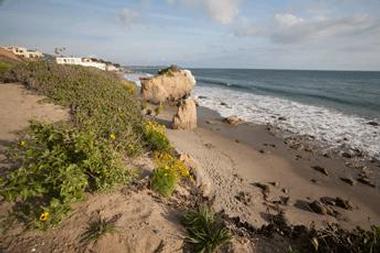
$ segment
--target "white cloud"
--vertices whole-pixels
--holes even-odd
[[[124,9],[123,8],[119,14],[119,18],[120,20],[123,24],[125,26],[128,28],[133,24],[137,23],[139,19],[140,13],[134,10],[129,9],[125,8]]]
[[[203,8],[211,18],[217,22],[225,25],[233,22],[239,14],[240,6],[242,0],[166,0],[167,3],[170,4],[178,3],[183,4],[191,8],[197,6]]]
[[[375,36],[379,34],[380,20],[371,17],[367,15],[354,15],[341,18],[327,17],[322,18],[318,17],[307,19],[288,13],[274,15],[273,21],[268,24],[260,26],[260,28],[256,25],[245,26],[236,30],[235,34],[239,36],[258,36],[270,38],[273,42],[280,43],[297,43],[310,40],[319,41],[317,40],[329,39],[348,36],[352,38],[360,36],[364,34]]]
[[[239,13],[239,10],[240,0],[207,0],[203,2],[206,6],[208,12],[211,17],[218,22],[222,24],[228,24],[232,22],[236,17]]]
[[[275,15],[275,19],[278,23],[281,26],[286,27],[290,27],[294,25],[300,24],[300,23],[304,22],[304,19],[296,16],[295,15],[286,13],[287,14],[277,14]]]

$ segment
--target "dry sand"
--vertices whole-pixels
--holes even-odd
[[[340,180],[340,177],[356,177],[359,171],[346,166],[347,161],[337,157],[324,157],[314,152],[308,152],[301,150],[293,150],[264,126],[257,126],[250,124],[244,124],[234,127],[227,125],[218,114],[204,108],[198,108],[199,128],[193,131],[167,130],[170,140],[179,152],[191,155],[197,162],[209,181],[215,198],[214,207],[218,210],[224,210],[229,216],[238,216],[252,224],[257,225],[266,224],[271,217],[283,209],[290,224],[296,224],[324,226],[328,223],[338,223],[347,228],[352,228],[358,225],[367,228],[372,224],[380,224],[380,196],[379,187],[374,188],[358,183],[352,186]],[[337,207],[332,208],[338,213],[334,215],[321,215],[311,211],[307,204],[322,197],[339,197],[345,200],[349,200],[353,205],[353,210],[347,210]],[[378,164],[374,163],[367,170],[372,171],[372,178],[379,180],[378,171]],[[254,184],[258,182],[265,184],[269,187],[269,193],[265,193]],[[322,166],[329,172],[327,176],[313,169],[312,166]],[[162,120],[168,122],[172,114],[170,110],[162,116]]]

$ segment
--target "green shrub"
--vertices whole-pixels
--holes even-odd
[[[9,64],[11,63],[5,62],[0,60],[0,74],[2,74],[8,71],[12,66],[12,64]]]
[[[165,197],[170,197],[175,189],[177,182],[184,178],[190,178],[190,174],[188,169],[183,162],[174,157],[168,152],[156,152],[154,155],[154,159],[156,166],[156,168],[153,172],[151,182],[151,187],[153,190],[158,192]]]
[[[81,130],[65,123],[55,125],[32,122],[29,130],[21,141],[10,150],[10,158],[21,166],[9,174],[0,184],[0,194],[8,201],[19,201],[19,210],[15,213],[26,222],[40,228],[46,228],[59,223],[64,216],[70,209],[70,203],[83,199],[85,191],[106,190],[118,183],[126,183],[130,178],[130,173],[123,165],[121,156],[114,148],[111,142],[99,141],[94,132]]]
[[[153,121],[146,121],[144,127],[144,135],[149,147],[154,151],[158,151],[163,152],[169,151],[171,148],[170,143],[166,135],[166,130],[164,126],[157,123]]]
[[[165,197],[170,197],[173,192],[175,188],[177,180],[177,176],[169,167],[165,166],[166,167],[160,167],[154,170],[153,173],[151,181],[151,188]]]
[[[213,252],[220,246],[230,241],[231,237],[230,233],[226,227],[224,226],[223,221],[220,216],[216,215],[209,207],[205,206],[200,206],[198,209],[189,211],[183,216],[182,222],[186,229],[187,233],[186,241],[192,246],[194,252],[209,253]]]

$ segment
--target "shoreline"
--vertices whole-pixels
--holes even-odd
[[[318,226],[322,226],[328,223],[337,223],[347,228],[353,228],[357,226],[366,227],[380,223],[380,207],[378,203],[380,196],[378,188],[380,178],[378,161],[359,161],[356,157],[344,158],[336,154],[322,155],[321,150],[309,149],[307,144],[301,139],[290,142],[279,136],[279,131],[269,126],[246,123],[233,127],[224,122],[222,117],[216,112],[204,107],[198,107],[198,128],[193,131],[168,130],[169,139],[181,153],[186,153],[195,158],[210,179],[215,195],[214,207],[218,210],[224,210],[229,216],[238,216],[248,222],[258,226],[266,224],[265,213],[285,211],[289,223],[294,225],[298,224],[307,225],[314,223]],[[334,206],[327,206],[333,210],[331,214],[317,214],[309,209],[311,203],[316,200],[320,201],[337,197],[348,201],[354,209],[348,210]],[[370,175],[371,179],[377,186],[373,187],[357,182],[358,175],[364,171]],[[159,118],[167,123],[174,112],[174,108],[168,108]],[[266,195],[258,185],[268,187],[270,192]],[[342,178],[353,180],[354,186],[346,182]],[[322,173],[314,168],[323,168],[328,175]],[[293,146],[302,147],[296,150]],[[242,204],[239,198],[246,202]]]

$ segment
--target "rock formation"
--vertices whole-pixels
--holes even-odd
[[[190,71],[186,70],[182,70],[172,66],[172,67],[160,71],[159,74],[153,77],[141,79],[141,93],[144,99],[145,100],[155,104],[177,101],[181,99],[189,96],[196,82],[193,76]]]
[[[172,124],[172,128],[175,129],[193,129],[197,127],[197,112],[196,105],[193,99],[189,98],[183,100],[180,105],[176,114],[173,118]]]

